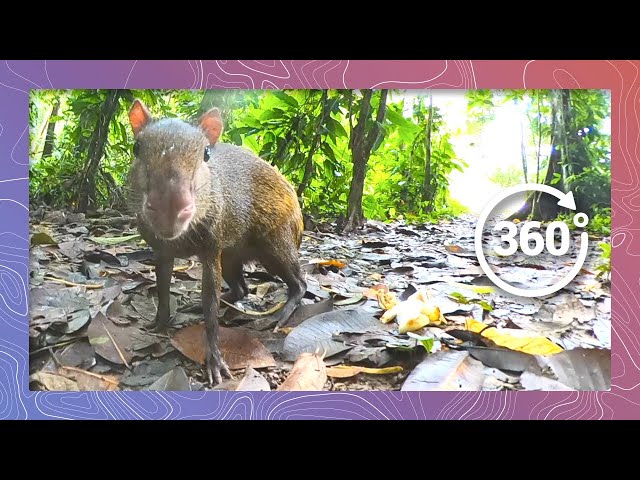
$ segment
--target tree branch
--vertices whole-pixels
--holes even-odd
[[[384,120],[386,112],[386,108],[388,91],[387,89],[382,89],[380,95],[380,101],[376,117],[376,122],[369,131],[365,140],[365,147],[367,152],[371,152],[372,149],[381,133],[381,125]]]

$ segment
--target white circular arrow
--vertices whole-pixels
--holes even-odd
[[[530,183],[510,187],[504,190],[488,202],[478,219],[475,232],[475,250],[480,266],[484,272],[495,285],[512,294],[525,297],[535,297],[548,295],[559,290],[568,284],[578,274],[584,263],[588,252],[588,232],[582,232],[580,250],[575,264],[563,279],[551,286],[539,289],[530,290],[517,288],[501,280],[491,269],[484,255],[482,247],[482,237],[484,225],[493,209],[504,199],[514,194],[532,190],[548,193],[560,199],[557,205],[573,210],[577,208],[571,191],[566,194],[555,188],[547,185]]]

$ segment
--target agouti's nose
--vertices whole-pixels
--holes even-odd
[[[191,217],[194,212],[194,207],[193,203],[189,203],[189,204],[182,208],[179,212],[176,218],[180,221],[185,221]]]

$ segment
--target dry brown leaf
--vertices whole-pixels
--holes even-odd
[[[269,384],[267,380],[258,372],[252,368],[247,368],[245,375],[236,388],[237,391],[270,391],[271,389]]]
[[[450,253],[457,253],[465,251],[465,249],[457,245],[453,244],[449,245],[445,245],[445,250]]]
[[[375,374],[381,375],[386,374],[400,373],[404,370],[401,366],[397,366],[381,368],[372,368],[348,365],[341,365],[333,367],[326,367],[327,376],[335,378],[345,378],[352,377],[360,373]]]
[[[340,261],[335,259],[330,259],[332,260],[328,260],[319,262],[318,261],[319,265],[328,266],[332,266],[336,267],[340,269],[346,267],[346,264]]]
[[[295,362],[289,375],[282,384],[278,387],[277,391],[318,391],[322,390],[327,379],[326,368],[322,356],[318,354],[308,353],[302,353]]]
[[[430,355],[414,368],[402,386],[401,391],[481,391],[485,377],[485,366],[479,361],[472,358],[467,351],[443,350]]]
[[[73,380],[57,374],[40,371],[29,376],[30,383],[35,382],[43,386],[46,391],[80,391],[78,383]]]
[[[262,368],[276,366],[276,362],[271,354],[261,342],[252,337],[245,329],[220,327],[219,331],[220,349],[223,357],[230,369],[234,370],[247,367]],[[201,323],[180,329],[171,339],[171,343],[174,347],[188,358],[203,365],[205,361],[205,325]]]
[[[377,299],[378,297],[378,291],[382,290],[385,292],[389,292],[389,289],[387,285],[383,284],[376,284],[371,287],[365,291],[363,293],[364,296],[370,299]]]
[[[60,370],[66,372],[67,376],[77,382],[78,389],[82,391],[112,391],[119,390],[119,382],[116,376],[108,375],[101,375],[74,367],[61,366]]]
[[[267,294],[274,285],[272,282],[267,282],[261,284],[256,287],[256,296],[261,299]]]
[[[354,293],[347,296],[342,300],[335,301],[334,304],[336,306],[340,306],[351,305],[360,302],[364,297],[362,293]],[[345,296],[345,294],[341,294],[341,296]]]
[[[135,335],[140,333],[139,327],[133,325],[125,326],[116,325],[108,320],[101,312],[98,312],[89,325],[87,332],[90,344],[94,347],[96,353],[107,360],[117,364],[124,364],[128,366],[133,357],[133,353],[132,342]]]

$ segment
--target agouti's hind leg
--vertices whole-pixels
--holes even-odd
[[[288,299],[284,306],[277,312],[272,317],[277,323],[278,328],[284,326],[298,306],[306,291],[307,286],[302,274],[297,256],[287,254],[283,252],[278,252],[278,256],[271,254],[264,255],[261,262],[267,271],[273,275],[277,275],[288,285]]]
[[[248,292],[248,288],[245,281],[243,273],[243,264],[240,257],[228,252],[224,252],[222,258],[222,276],[227,284],[229,285],[230,290],[224,294],[223,294],[221,298],[228,303],[233,303],[245,297]]]

